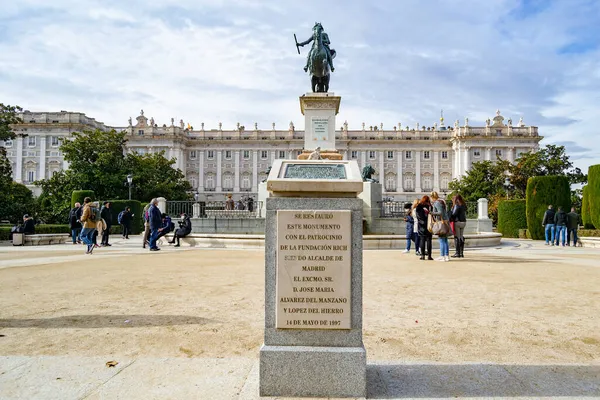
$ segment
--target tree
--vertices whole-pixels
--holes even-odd
[[[74,190],[79,188],[75,180],[76,178],[71,170],[66,171],[61,171],[55,174],[50,178],[35,183],[41,187],[42,192],[38,199],[38,218],[47,223],[63,224],[67,222],[67,217],[70,209],[71,195]]]
[[[8,220],[14,223],[18,222],[22,217],[24,213],[20,206],[30,207],[28,197],[32,197],[31,192],[25,186],[14,183],[12,177],[12,171],[11,164],[6,155],[6,150],[4,146],[4,141],[14,139],[16,136],[10,125],[20,122],[17,113],[21,111],[21,107],[6,105],[0,103],[0,140],[2,143],[0,146],[0,220]]]
[[[448,185],[453,192],[459,193],[468,202],[475,202],[480,198],[487,198],[495,194],[504,190],[503,188],[505,172],[505,167],[503,162],[497,163],[491,161],[473,162],[471,169],[459,180],[454,180]]]
[[[181,170],[172,168],[176,161],[173,159],[168,159],[164,157],[164,152],[152,154],[140,155],[136,153],[128,153],[125,161],[128,171],[132,171],[134,186],[131,197],[146,203],[151,199],[157,197],[164,197],[170,200],[181,201],[190,199],[188,193],[193,188],[185,178]]]
[[[11,125],[21,122],[21,119],[16,114],[22,111],[22,107],[16,106],[5,105],[2,103],[0,103],[0,140],[4,141],[8,139],[14,139],[16,136],[12,130]]]

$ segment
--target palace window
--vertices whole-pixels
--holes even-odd
[[[356,151],[351,151],[351,159],[357,159],[358,157],[358,152]]]
[[[479,149],[475,149],[473,152],[473,156],[475,157],[479,157],[481,156],[480,151]]]
[[[375,151],[369,151],[369,159],[375,159]]]
[[[59,145],[59,138],[56,136],[52,136],[51,139],[51,146],[54,147],[58,147]]]
[[[250,176],[248,175],[243,175],[241,185],[242,189],[250,189],[251,187]]]
[[[8,148],[12,147],[13,143],[12,139],[6,139],[4,142],[5,147]]]
[[[30,169],[27,173],[28,182],[30,182],[30,183],[35,181],[35,171],[31,170]]]
[[[427,190],[426,191],[432,190],[432,180],[431,176],[424,176],[423,179],[423,190]]]
[[[392,151],[387,151],[387,159],[394,159],[394,152]]]
[[[144,134],[144,130],[138,130],[138,136],[143,136]]]
[[[246,160],[250,158],[250,151],[246,150],[244,150],[243,153],[243,158],[246,159]]]
[[[206,176],[205,188],[210,189],[214,189],[215,187],[214,175],[210,174]]]
[[[232,190],[233,188],[233,177],[230,175],[228,174],[224,176],[223,185],[223,189]]]
[[[31,147],[35,147],[36,145],[36,137],[34,136],[29,136],[28,139],[28,146]]]
[[[385,185],[386,191],[391,192],[396,191],[396,181],[395,176],[394,176],[391,175],[386,178],[386,183]]]
[[[446,151],[442,151],[441,154],[442,159],[448,159],[448,152]]]
[[[228,150],[226,150],[225,153],[225,159],[226,159],[230,160],[232,157],[232,151]]]
[[[430,159],[430,151],[425,151],[423,152],[424,156],[424,159]]]
[[[197,182],[195,177],[191,177],[189,181],[191,186],[193,187],[191,188],[196,188],[197,186],[196,184]]]
[[[406,191],[410,191],[414,190],[414,184],[413,177],[411,176],[406,176],[404,179],[404,188]]]
[[[197,151],[195,150],[191,150],[190,153],[190,158],[191,160],[195,160],[197,156]]]
[[[406,151],[405,154],[405,159],[412,159],[412,152],[410,151]]]
[[[268,155],[268,152],[264,150],[262,150],[261,153],[261,159],[267,159]]]
[[[286,158],[285,151],[279,151],[279,157],[277,158],[281,159],[285,159]]]
[[[441,189],[444,190],[448,189],[449,181],[449,177],[445,176],[442,176],[441,179]]]
[[[502,136],[502,129],[496,129],[496,136]]]
[[[502,157],[502,150],[500,149],[496,149],[495,152],[496,156],[498,157]]]
[[[214,160],[214,152],[213,150],[209,150],[208,152],[207,150],[207,158],[212,160],[213,158]]]

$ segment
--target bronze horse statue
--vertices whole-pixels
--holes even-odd
[[[307,58],[307,63],[303,70],[310,72],[311,78],[311,87],[313,92],[329,92],[330,72],[334,72],[333,61],[336,54],[335,50],[329,48],[330,43],[328,35],[324,31],[321,23],[315,23],[312,37],[305,41],[299,43],[296,41],[297,48],[313,42],[312,46]]]

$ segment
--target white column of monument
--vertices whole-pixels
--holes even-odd
[[[464,154],[464,175],[469,170],[470,166],[470,147],[466,146],[465,145]]]

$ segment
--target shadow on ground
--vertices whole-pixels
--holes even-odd
[[[489,397],[565,396],[569,397],[600,396],[600,366],[554,365],[498,365],[480,364],[458,365],[386,365],[376,364],[367,366],[368,398],[380,399],[403,398]]]
[[[0,328],[108,328],[122,328],[181,325],[201,325],[217,321],[209,319],[191,316],[177,315],[73,315],[53,318],[27,319],[0,319]]]

